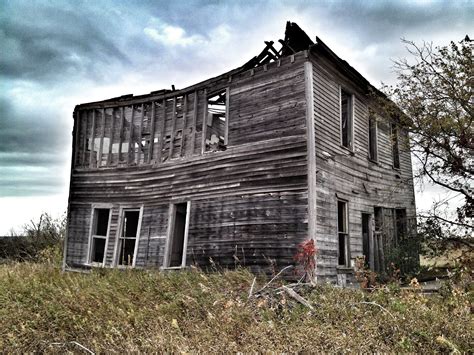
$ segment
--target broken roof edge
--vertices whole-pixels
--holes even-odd
[[[280,58],[299,53],[307,50],[311,53],[320,50],[324,53],[357,85],[362,88],[365,94],[375,93],[376,96],[388,100],[393,103],[386,95],[374,86],[361,74],[346,61],[342,59],[333,51],[316,35],[316,42],[313,42],[307,34],[294,22],[287,21],[285,33],[285,41],[280,41],[282,45]],[[257,66],[249,67],[249,63],[258,57],[254,57],[241,66],[216,76],[204,80],[179,90],[171,90],[163,89],[136,96],[130,94],[98,101],[83,103],[76,105],[74,111],[82,109],[105,108],[120,106],[125,105],[145,103],[145,102],[170,98],[174,96],[181,95],[197,90],[201,87],[205,86],[226,76],[230,76],[251,70],[265,64],[257,64]],[[268,46],[268,42],[265,42]]]

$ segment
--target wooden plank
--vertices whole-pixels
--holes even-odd
[[[73,156],[73,162],[72,167],[77,167],[78,163],[78,158],[80,149],[79,144],[80,140],[80,118],[79,111],[75,111],[74,114],[74,124],[73,128],[74,132],[73,137],[74,137],[73,150],[74,151]]]
[[[191,130],[192,128],[191,145],[191,156],[195,155],[194,154],[195,147],[196,133],[196,126],[198,111],[198,94],[197,90],[195,91],[194,92],[194,103],[193,112],[192,125]]]
[[[205,98],[203,114],[202,131],[201,151],[202,156],[205,152],[206,147],[205,140],[206,142],[207,126],[208,106],[207,90],[208,89],[204,89],[204,100]]]
[[[141,105],[141,116],[139,128],[138,141],[138,147],[136,160],[138,165],[140,164],[141,152],[143,147],[142,146],[142,134],[144,118],[144,114],[145,108],[143,102]]]
[[[132,110],[131,115],[131,120],[129,136],[128,154],[127,157],[127,164],[128,166],[131,162],[133,158],[134,152],[134,148],[135,144],[133,140],[134,130],[134,123],[135,111],[135,107],[133,104],[131,107]],[[133,146],[133,150],[132,148]]]
[[[151,109],[150,128],[150,133],[149,150],[147,160],[148,165],[151,161],[151,158],[153,155],[154,142],[155,124],[155,103],[153,100],[151,103]]]
[[[100,141],[99,153],[99,157],[97,161],[97,167],[100,167],[102,163],[103,145],[104,138],[105,132],[105,109],[103,109],[101,110],[102,114],[102,121],[101,125],[102,127]]]
[[[115,119],[115,110],[116,109],[112,108],[111,117],[111,135],[109,145],[109,151],[108,153],[106,165],[109,166],[111,165],[112,153],[112,149],[114,138]]]
[[[181,144],[180,148],[179,157],[182,157],[183,155],[183,147],[184,149],[186,134],[185,136],[187,121],[187,102],[188,94],[186,94],[184,95],[183,114],[183,125],[181,139]]]
[[[229,129],[230,109],[230,89],[228,86],[226,89],[226,103],[225,122],[225,126],[224,141],[224,145],[227,146],[228,144],[228,133]]]
[[[120,123],[119,143],[118,154],[118,165],[121,161],[122,151],[122,144],[123,140],[124,120],[125,120],[124,115],[124,106],[120,107],[120,116],[121,114]]]
[[[163,117],[161,118],[160,125],[159,136],[158,147],[158,151],[157,164],[161,164],[162,160],[162,153],[164,140],[165,134],[166,111],[166,101],[164,98],[162,102],[162,106]]]
[[[96,116],[95,113],[95,109],[93,109],[92,112],[92,120],[91,139],[91,147],[89,159],[89,167],[92,168],[94,167],[93,164],[94,149],[95,125]]]
[[[315,127],[313,84],[313,67],[311,61],[304,62],[305,80],[306,117],[307,147],[307,158],[308,164],[307,163],[308,174],[308,230],[309,238],[313,239],[316,245],[316,238],[317,200],[316,164]]]
[[[170,137],[169,157],[169,160],[173,159],[172,158],[173,153],[175,133],[176,119],[176,109],[177,101],[176,97],[177,96],[173,97],[172,116],[171,128]]]
[[[84,167],[85,167],[87,162],[86,162],[87,142],[87,136],[88,116],[88,111],[86,110],[82,111],[78,111],[81,112],[84,116],[85,114],[84,126],[83,147],[81,157],[81,166]]]

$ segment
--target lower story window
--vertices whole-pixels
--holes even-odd
[[[345,201],[338,200],[337,204],[338,212],[338,265],[345,266],[350,266],[349,245],[348,220],[348,209],[347,202]]]
[[[139,230],[140,214],[140,209],[128,209],[123,211],[123,221],[118,243],[118,257],[117,264],[125,266],[133,266],[136,256],[137,242]]]
[[[92,263],[103,264],[106,251],[106,243],[108,235],[109,223],[110,209],[102,208],[95,208],[93,212],[93,219],[91,240],[90,249],[90,255],[89,262]]]

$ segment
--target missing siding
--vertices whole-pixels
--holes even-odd
[[[223,90],[218,93],[207,98],[207,114],[206,129],[205,150],[206,152],[221,151],[225,151],[227,143],[226,138],[227,122],[227,95],[226,90]]]

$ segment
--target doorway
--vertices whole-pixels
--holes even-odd
[[[174,204],[170,206],[170,219],[168,237],[169,235],[167,257],[165,260],[165,267],[183,267],[186,263],[186,250],[189,219],[190,202],[184,203]]]

